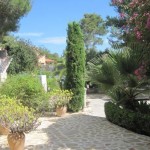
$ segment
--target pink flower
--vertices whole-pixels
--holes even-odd
[[[136,31],[136,36],[139,41],[142,37],[142,33],[140,31]]]
[[[137,77],[139,74],[139,72],[137,68],[134,72],[134,73]]]
[[[137,77],[139,81],[140,80],[147,77],[146,76],[145,73],[146,75],[146,65],[143,61],[141,65],[139,68],[134,71],[134,73]]]
[[[132,2],[128,5],[132,8],[134,7],[134,3]]]
[[[119,3],[123,3],[123,0],[118,0]]]
[[[132,0],[130,4],[128,5],[132,8],[133,8],[138,4],[138,0]]]
[[[120,17],[123,19],[125,17],[125,13],[120,13]]]
[[[150,15],[147,20],[147,22],[146,26],[149,30],[150,28]]]
[[[112,4],[114,4],[121,3],[119,4],[123,3],[123,0],[112,0]]]
[[[138,15],[138,13],[134,13],[133,16],[135,19]]]

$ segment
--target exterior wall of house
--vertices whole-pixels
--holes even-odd
[[[49,59],[47,59],[45,55],[39,55],[38,58],[38,62],[39,66],[44,65],[51,64],[55,63],[55,60]]]
[[[4,82],[7,78],[7,70],[12,60],[12,58],[7,55],[7,50],[4,50],[0,49],[0,82]]]
[[[4,72],[0,73],[0,82],[4,82],[7,78],[7,72]]]
[[[38,61],[39,65],[46,65],[46,58],[44,54],[43,56],[39,56]]]

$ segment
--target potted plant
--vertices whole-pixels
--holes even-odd
[[[0,100],[2,103],[2,105],[0,107],[0,122],[1,126],[8,128],[10,131],[7,137],[9,148],[10,146],[10,150],[24,150],[25,140],[25,134],[38,126],[37,119],[38,118],[35,114],[35,111],[32,109],[27,108],[29,107],[25,107],[20,103],[13,99],[8,98],[4,98],[2,102],[2,97]]]
[[[50,102],[53,103],[54,107],[55,105],[56,111],[56,115],[58,116],[62,116],[66,114],[67,110],[67,105],[72,98],[73,93],[71,91],[67,90],[53,90],[50,94]]]

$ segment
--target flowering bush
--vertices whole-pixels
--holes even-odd
[[[50,99],[50,104],[55,106],[56,107],[62,107],[67,105],[72,98],[73,94],[71,91],[65,90],[52,90],[54,91],[50,92],[50,97],[49,101]]]
[[[150,5],[149,0],[127,0],[129,1],[121,0],[112,0],[112,5],[117,7],[117,9],[120,14],[120,19],[125,20],[125,23],[123,29],[124,29],[128,28],[133,35],[139,40],[148,40],[150,37],[149,38],[150,24]]]
[[[28,132],[32,129],[36,127],[37,127],[37,118],[38,118],[35,114],[35,113],[34,109],[30,109],[27,107],[25,107],[20,103],[13,99],[8,98],[4,96],[1,96],[0,99],[0,104],[1,102],[0,109],[0,125],[1,125],[9,129],[12,133],[19,132]]]

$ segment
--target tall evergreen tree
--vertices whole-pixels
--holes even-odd
[[[83,108],[84,95],[84,91],[85,81],[84,77],[85,73],[85,56],[84,41],[82,32],[79,24],[75,22],[71,22],[73,23],[68,24],[68,36],[66,52],[66,89],[72,90],[73,94],[73,97],[68,106],[70,110],[74,112],[78,111]]]

